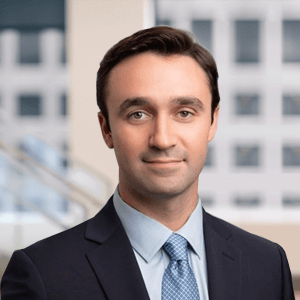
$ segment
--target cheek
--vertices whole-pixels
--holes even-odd
[[[206,157],[207,148],[208,136],[208,132],[207,128],[198,129],[200,128],[198,127],[193,130],[185,131],[183,142],[183,146],[186,150],[188,154],[189,160],[193,162],[193,164],[197,165],[197,167],[199,163],[202,164]]]
[[[115,150],[117,157],[121,157],[125,158],[129,160],[132,159],[136,159],[136,158],[142,150],[144,145],[145,141],[142,140],[142,136],[140,136],[138,132],[135,131],[123,129],[113,135],[113,141]]]
[[[189,145],[189,147],[200,150],[200,149],[205,147],[208,141],[208,137],[209,133],[208,127],[202,126],[192,126],[194,127],[187,130],[182,131],[181,134],[186,145]]]

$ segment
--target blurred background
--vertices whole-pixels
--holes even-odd
[[[97,118],[96,92],[95,83],[99,64],[106,51],[119,40],[141,29],[159,25],[167,25],[192,31],[201,44],[212,53],[217,63],[220,77],[219,84],[221,97],[219,126],[214,140],[209,144],[207,161],[199,179],[199,195],[207,211],[249,231],[279,243],[286,251],[292,272],[295,292],[300,294],[300,43],[300,2],[279,0],[260,1],[244,0],[115,0],[105,1],[83,0],[0,0],[0,278],[13,251],[28,246],[36,241],[71,227],[95,215],[113,193],[118,181],[118,169],[113,150],[109,150],[103,141]]]

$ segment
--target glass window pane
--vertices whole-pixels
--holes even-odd
[[[0,27],[7,28],[24,29],[24,27],[34,27],[32,26],[43,28],[58,28],[65,29],[65,0],[32,0],[28,1],[24,0],[0,0]]]
[[[63,40],[63,45],[61,51],[61,59],[60,57],[61,63],[66,64],[66,38],[64,34],[65,33],[61,33],[64,35]]]
[[[239,63],[256,63],[260,61],[259,52],[260,52],[259,33],[259,28],[260,24],[258,20],[236,20],[235,23],[235,43],[236,47],[235,56],[235,61]]]
[[[261,200],[257,197],[237,197],[234,199],[234,203],[236,206],[243,207],[252,207],[259,206],[261,204]]]
[[[19,100],[18,115],[23,116],[36,116],[41,115],[41,97],[38,95],[21,95],[19,98]]]
[[[283,95],[282,102],[283,111],[283,115],[299,115],[300,117],[300,95]]]
[[[2,40],[2,33],[3,31],[1,29],[0,27],[0,66],[2,62],[3,64],[2,59],[2,54],[3,56],[2,52],[2,48],[3,44],[1,40]]]
[[[284,20],[283,23],[283,61],[286,62],[300,62],[300,20]]]
[[[283,166],[286,167],[300,166],[300,146],[290,146],[285,145],[283,148],[282,154],[283,156]]]
[[[64,116],[68,115],[67,114],[67,98],[66,94],[64,94],[61,97],[61,102],[60,100],[61,105],[60,108],[60,114]]]
[[[40,50],[39,39],[39,35],[38,31],[26,32],[28,31],[21,31],[20,34],[20,63],[23,64],[35,64],[40,62]]]
[[[237,94],[236,97],[235,102],[236,100],[235,111],[236,115],[259,115],[259,95],[255,94],[249,95],[251,94]]]
[[[284,198],[283,196],[282,202],[283,206],[290,207],[300,207],[300,197],[293,197],[285,196]]]
[[[200,44],[207,49],[212,53],[212,21],[210,20],[193,20],[192,23],[192,31],[195,35]]]
[[[254,167],[259,166],[260,162],[260,150],[258,146],[249,146],[251,147],[245,146],[236,146],[235,151],[235,162],[236,166],[251,166],[249,167],[256,166]]]

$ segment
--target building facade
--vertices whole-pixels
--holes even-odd
[[[209,146],[206,164],[199,181],[199,193],[207,207],[275,209],[280,210],[289,208],[300,211],[300,191],[298,182],[300,171],[300,7],[299,1],[228,1],[216,0],[212,1],[190,0],[184,1],[156,0],[156,25],[168,25],[192,31],[201,44],[212,53],[217,63],[220,78],[219,85],[221,98],[219,124],[216,136]]]

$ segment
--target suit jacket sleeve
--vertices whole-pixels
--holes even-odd
[[[46,300],[47,298],[43,282],[38,271],[36,267],[28,255],[22,250],[19,250],[14,252],[3,276],[1,283],[1,299],[4,300],[26,300],[33,299]]]
[[[292,281],[292,278],[288,262],[287,257],[283,248],[279,245],[278,244],[280,255],[281,255],[281,259],[282,281],[282,290],[283,300],[293,300],[295,299]]]

